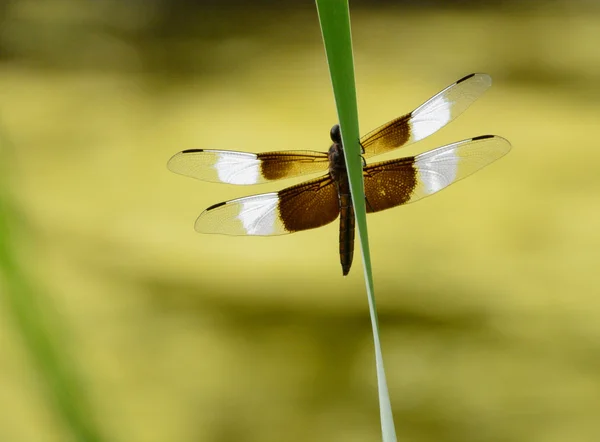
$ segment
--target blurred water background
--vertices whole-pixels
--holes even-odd
[[[222,200],[279,189],[300,180],[249,188],[203,183],[172,174],[164,166],[172,153],[189,148],[233,149],[255,152],[284,149],[326,150],[336,115],[316,11],[312,2],[7,0],[0,4],[0,121],[1,165],[0,266],[0,442],[116,441],[181,442],[380,440],[372,341],[359,257],[348,278],[342,278],[338,258],[338,224],[283,237],[251,238],[198,235],[192,222],[205,207]],[[450,83],[473,71],[491,74],[494,87],[459,119],[429,139],[384,159],[413,154],[470,136],[492,133],[507,137],[515,147],[507,157],[467,180],[417,204],[369,216],[369,229],[388,380],[399,439],[414,442],[592,442],[600,436],[600,283],[598,271],[600,242],[600,3],[565,1],[354,2],[351,6],[361,133],[411,110]]]

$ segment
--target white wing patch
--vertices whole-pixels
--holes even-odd
[[[483,136],[450,144],[427,152],[415,157],[415,166],[418,172],[417,186],[413,192],[411,200],[415,201],[439,191],[459,180],[463,179],[507,154],[511,150],[511,145],[506,139],[496,136]]]
[[[256,154],[232,151],[214,150],[194,150],[190,150],[179,152],[170,159],[167,166],[172,172],[198,179],[211,182],[245,185],[255,184],[259,182],[263,181],[260,172],[260,162]]]
[[[431,135],[443,127],[461,114],[479,97],[491,86],[492,80],[490,76],[486,74],[473,74],[460,80],[443,90],[412,112],[410,117],[411,133],[411,142],[415,142],[423,139]]]
[[[420,155],[416,157],[415,164],[419,172],[418,178],[424,189],[427,194],[432,194],[450,185],[456,178],[459,159],[456,155],[455,150],[451,144],[448,149],[438,150],[432,151],[433,155]]]
[[[257,158],[256,154],[245,153],[241,152],[230,152],[222,151],[217,153],[217,160],[214,164],[214,168],[217,172],[219,180],[225,183],[243,185],[249,185],[259,183],[259,172],[260,162]]]
[[[248,198],[240,203],[240,210],[237,218],[241,221],[247,235],[271,235],[275,233],[277,214],[277,208],[278,200],[277,193],[271,193],[256,196],[252,198]]]
[[[452,118],[451,110],[453,102],[449,101],[444,94],[439,94],[423,104],[412,113],[410,121],[411,137],[413,141],[418,141],[423,139],[434,133],[447,124]]]
[[[217,204],[205,210],[197,219],[195,225],[195,230],[201,233],[212,233],[230,235],[252,235],[259,236],[280,235],[289,233],[285,228],[279,216],[278,205],[279,199],[277,193],[267,193],[237,199]]]

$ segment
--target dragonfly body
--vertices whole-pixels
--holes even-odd
[[[329,173],[336,186],[339,200],[340,221],[339,246],[340,260],[344,276],[348,274],[353,259],[355,232],[355,219],[354,210],[352,202],[344,152],[339,125],[335,125],[331,130],[330,135],[333,143],[328,152],[329,164]]]

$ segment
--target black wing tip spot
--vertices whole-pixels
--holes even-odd
[[[222,202],[215,204],[209,207],[205,210],[207,212],[213,210],[226,204],[226,202]]]
[[[188,150],[184,150],[181,152],[182,154],[193,153],[203,152],[205,150],[201,149],[186,149]]]
[[[495,136],[493,135],[482,135],[480,136],[479,136],[472,138],[472,141],[474,141],[486,139],[495,138]]]
[[[471,74],[466,76],[460,79],[455,83],[458,84],[467,80],[470,78],[474,77],[476,74],[477,73],[473,73]]]

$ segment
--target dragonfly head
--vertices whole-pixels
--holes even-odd
[[[341,136],[340,128],[339,124],[337,124],[332,127],[330,134],[331,139],[334,143],[338,143],[340,144],[342,143]]]

